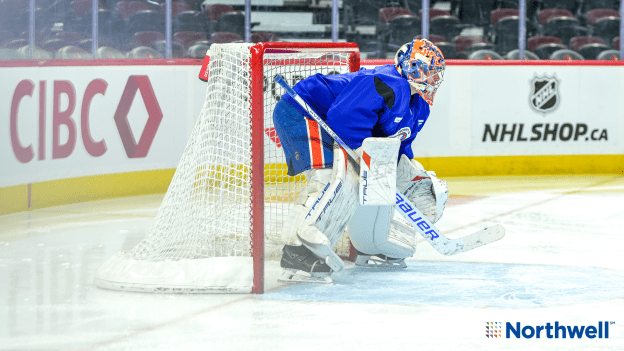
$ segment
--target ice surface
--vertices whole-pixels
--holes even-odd
[[[155,215],[163,195],[106,200],[0,216],[0,350],[386,350],[624,350],[624,178],[612,176],[590,178],[534,178],[466,179],[449,179],[451,194],[466,196],[450,203],[437,227],[450,237],[459,237],[493,223],[504,224],[507,236],[498,242],[455,256],[442,256],[420,239],[415,257],[408,261],[408,268],[398,271],[370,270],[349,265],[345,271],[335,274],[333,286],[277,284],[278,262],[267,262],[267,292],[263,295],[161,295],[103,290],[93,284],[94,273],[101,263],[122,249],[129,250],[143,238]],[[533,327],[556,322],[566,325],[597,326],[600,321],[609,322],[610,338],[548,339],[544,333],[540,339],[490,339],[485,336],[486,322],[510,322]]]

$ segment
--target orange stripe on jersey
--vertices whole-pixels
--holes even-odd
[[[322,142],[321,141],[321,135],[319,131],[318,122],[305,118],[308,130],[309,142],[310,156],[313,168],[323,168],[324,166]]]

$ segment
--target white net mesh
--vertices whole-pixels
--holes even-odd
[[[248,47],[239,45],[230,47],[216,46],[211,51],[208,86],[205,103],[163,202],[158,212],[154,225],[148,232],[145,240],[127,254],[138,260],[189,259],[210,257],[241,256],[247,254],[251,222],[250,215],[250,193],[249,174],[251,154],[250,84],[249,69],[250,52]]]
[[[211,290],[210,284],[221,286],[231,283],[197,282],[175,276],[175,269],[187,269],[187,265],[210,267],[211,272],[193,272],[184,276],[204,276],[219,271],[226,260],[216,261],[212,258],[250,257],[252,250],[250,236],[255,214],[251,210],[251,183],[250,178],[252,150],[251,131],[251,44],[214,44],[210,50],[209,76],[205,103],[157,216],[145,239],[129,252],[121,252],[96,273],[96,283],[102,287],[138,290],[164,290],[169,286]],[[288,177],[284,155],[272,122],[273,107],[285,91],[272,80],[278,73],[292,85],[303,78],[317,73],[328,74],[349,72],[349,58],[346,52],[314,49],[300,49],[295,52],[264,52],[264,129],[265,259],[279,259],[281,251],[280,231],[294,200],[306,183],[303,176]],[[134,273],[127,277],[114,271],[130,269],[131,265],[141,265],[142,274],[150,277],[139,277]],[[336,248],[340,255],[348,256],[349,247],[348,238],[343,238]],[[171,274],[175,279],[162,278],[163,270]],[[247,270],[237,266],[234,271],[226,274],[241,274],[238,269]]]

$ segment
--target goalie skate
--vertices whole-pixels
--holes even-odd
[[[301,283],[324,284],[329,284],[333,283],[331,278],[330,273],[319,273],[307,272],[299,270],[293,269],[284,269],[278,281],[286,283]]]
[[[381,254],[373,255],[368,255],[358,252],[358,255],[356,259],[355,265],[362,267],[378,268],[393,269],[402,269],[407,267],[406,263],[404,258],[392,258]]]
[[[298,246],[285,245],[283,249],[283,253],[280,266],[284,269],[278,281],[288,283],[313,283],[328,284],[332,283],[331,275],[332,269],[322,260],[317,257],[304,245]]]

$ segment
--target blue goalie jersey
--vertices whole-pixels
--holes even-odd
[[[326,75],[316,74],[297,83],[293,88],[317,113],[349,147],[355,150],[361,146],[365,138],[372,137],[398,137],[401,141],[399,157],[403,154],[412,159],[411,143],[423,127],[430,113],[429,105],[417,94],[412,95],[408,81],[399,75],[394,65],[385,65],[371,69],[362,69],[357,72],[335,75]],[[273,117],[276,130],[283,146],[289,169],[290,176],[312,168],[332,167],[333,157],[332,147],[333,141],[329,135],[321,129],[294,99],[285,94],[275,108]]]

